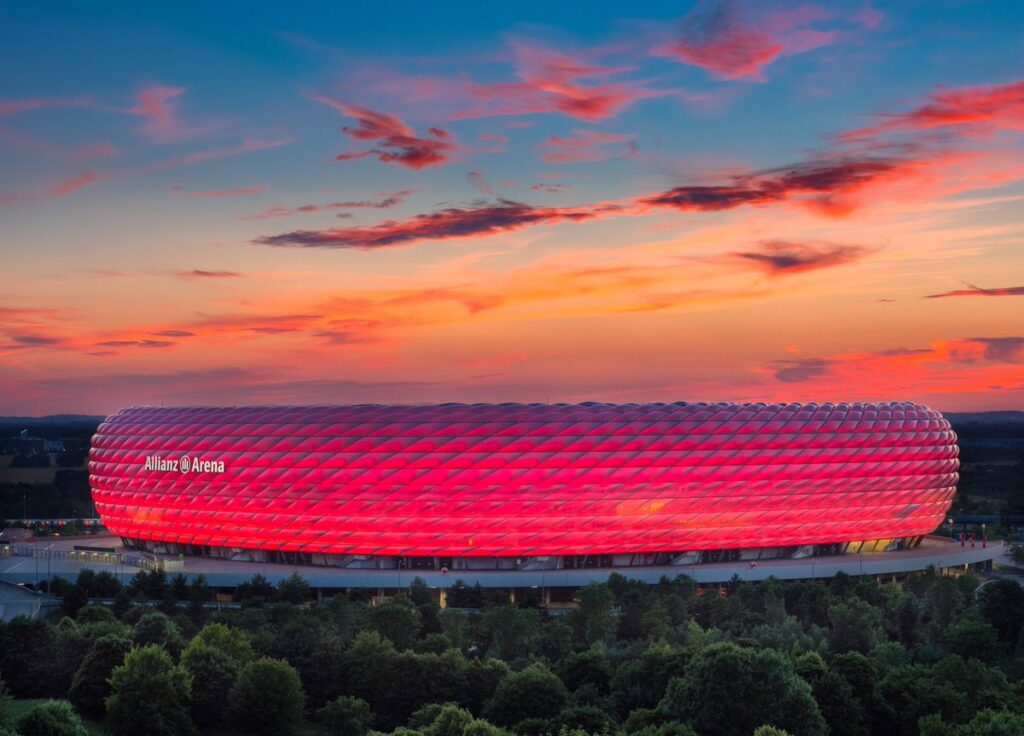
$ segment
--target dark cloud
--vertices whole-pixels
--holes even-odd
[[[991,361],[1012,363],[1024,360],[1024,337],[1001,337],[997,338],[968,338],[974,342],[979,343],[984,346],[984,358]]]
[[[173,272],[175,276],[182,278],[239,278],[245,275],[239,272],[224,270],[213,270],[193,269]]]
[[[419,241],[478,236],[513,231],[537,224],[590,220],[622,209],[616,205],[603,205],[584,208],[554,208],[540,207],[508,200],[498,200],[497,203],[464,208],[449,208],[432,213],[419,215],[404,221],[387,221],[374,226],[297,231],[259,238],[254,243],[282,247],[304,247],[376,249]]]
[[[34,334],[17,334],[10,337],[13,341],[22,345],[35,347],[56,346],[65,343],[64,339],[59,337]]]
[[[867,158],[811,161],[736,177],[729,184],[706,186],[681,186],[639,200],[640,204],[658,207],[668,207],[684,211],[716,211],[733,209],[748,205],[759,205],[783,202],[793,197],[809,195],[816,198],[815,203],[822,205],[829,204],[828,197],[851,192],[864,185],[900,170],[906,163],[895,159],[875,159]]]
[[[932,299],[953,297],[976,296],[998,297],[1007,296],[1024,296],[1024,286],[993,288],[985,288],[967,284],[969,288],[927,295],[925,298]]]
[[[492,198],[495,194],[493,188],[481,171],[472,170],[467,173],[466,178],[470,185]]]
[[[829,372],[831,364],[830,360],[818,358],[782,360],[776,362],[777,368],[774,375],[777,380],[789,383],[801,382],[818,378],[824,376]]]
[[[413,192],[410,188],[383,195],[381,199],[373,200],[356,200],[329,202],[319,204],[315,203],[293,206],[275,205],[257,214],[242,216],[242,220],[255,220],[327,211],[354,209],[386,209],[402,203]],[[349,217],[348,213],[341,213],[337,217]]]
[[[99,347],[130,347],[149,348],[149,349],[170,347],[176,344],[172,341],[156,340],[143,339],[141,340],[114,340],[98,342],[94,344]]]
[[[765,271],[770,275],[778,275],[788,273],[796,273],[841,265],[858,261],[870,252],[866,247],[851,245],[805,244],[786,241],[762,241],[759,250],[730,253],[732,258],[748,262]]]
[[[418,136],[412,128],[395,116],[335,100],[319,95],[313,95],[313,99],[328,105],[347,117],[354,118],[357,122],[355,126],[343,126],[342,132],[356,140],[376,142],[380,147],[366,150],[345,152],[337,156],[336,160],[351,160],[373,156],[382,162],[394,164],[416,169],[448,163],[460,149],[450,132],[436,127],[429,127],[426,137]]]
[[[173,329],[163,330],[148,333],[155,336],[180,338],[187,337],[192,337],[196,336],[196,333],[184,330]]]

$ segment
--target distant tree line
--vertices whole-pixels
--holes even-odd
[[[64,597],[63,614],[48,622],[20,618],[0,627],[0,672],[6,682],[0,702],[1,726],[21,735],[105,732],[119,736],[198,734],[335,734],[342,736],[879,736],[1017,736],[1024,733],[1024,592],[1014,581],[994,581],[979,589],[975,578],[922,573],[900,585],[840,575],[826,582],[738,582],[703,592],[684,576],[647,586],[613,574],[608,583],[580,589],[577,608],[560,613],[536,609],[531,597],[512,607],[503,595],[457,582],[447,592],[448,607],[439,609],[433,592],[418,580],[398,597],[373,606],[363,592],[315,604],[308,583],[297,574],[275,586],[258,575],[235,591],[241,607],[216,611],[205,606],[214,593],[203,581],[141,572],[123,587],[111,573],[83,571],[75,582],[56,581],[51,589]],[[54,700],[19,709],[29,698]],[[88,605],[99,597],[113,605]]]

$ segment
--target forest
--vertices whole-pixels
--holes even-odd
[[[942,575],[928,571],[898,582],[838,576],[828,581],[741,583],[703,590],[683,576],[651,586],[617,576],[579,590],[577,607],[557,611],[509,605],[507,591],[489,591],[453,582],[444,609],[423,581],[382,602],[361,591],[316,601],[312,590],[297,573],[275,587],[259,576],[237,588],[234,603],[217,606],[204,580],[141,572],[125,587],[110,573],[85,570],[76,581],[58,581],[51,589],[63,599],[62,612],[49,620],[17,619],[0,627],[0,733],[38,736],[217,734],[379,736],[876,736],[1017,736],[1024,733],[1024,590],[1013,581]]]

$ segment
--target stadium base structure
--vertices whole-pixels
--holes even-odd
[[[855,555],[912,553],[944,520],[953,500],[959,470],[956,436],[940,413],[913,403],[849,404],[678,404],[486,404],[128,408],[106,419],[92,440],[89,467],[94,502],[105,525],[131,549],[163,555],[207,558],[226,562],[336,568],[351,571],[578,575],[587,570],[695,570],[718,564],[759,565]]]
[[[790,559],[724,562],[689,565],[616,568],[600,567],[552,570],[458,570],[354,569],[274,563],[235,561],[201,557],[148,556],[146,569],[153,569],[154,562],[164,568],[169,577],[180,573],[190,580],[200,576],[209,586],[227,592],[259,574],[275,585],[297,572],[316,590],[329,596],[333,591],[366,590],[385,595],[407,589],[418,577],[440,597],[457,584],[507,590],[517,601],[539,594],[545,602],[571,602],[575,590],[587,584],[605,582],[614,574],[651,584],[684,576],[701,586],[717,586],[738,579],[743,581],[828,579],[839,573],[889,580],[932,568],[944,574],[989,571],[994,560],[1004,559],[1005,549],[1001,541],[963,543],[944,537],[927,536],[913,549],[888,552],[860,553]],[[73,581],[82,569],[107,570],[126,583],[140,570],[138,554],[69,553],[78,541],[69,539],[51,543],[49,551],[56,558],[29,560],[31,545],[12,556],[0,556],[0,580],[29,586],[54,576]],[[92,543],[116,549],[117,538],[109,537]]]

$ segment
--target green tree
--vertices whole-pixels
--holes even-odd
[[[175,736],[194,733],[194,728],[188,712],[188,704],[191,692],[191,678],[183,668],[174,664],[169,654],[158,645],[150,645],[130,651],[125,658],[124,664],[114,669],[110,677],[111,693],[106,702],[108,721],[115,736]]]
[[[533,718],[549,719],[555,717],[563,708],[568,698],[568,692],[560,679],[543,665],[533,664],[520,671],[510,674],[499,684],[492,698],[486,705],[484,711],[485,717],[494,723],[504,726],[512,726],[526,719]]]
[[[204,626],[189,643],[189,647],[203,645],[215,648],[241,665],[252,659],[254,654],[251,642],[244,632],[221,623],[212,623]]]
[[[964,600],[957,583],[952,577],[940,576],[933,581],[928,588],[925,598],[925,611],[933,630],[940,634],[944,631],[964,607]]]
[[[88,595],[82,587],[76,584],[72,586],[68,590],[62,597],[62,608],[65,614],[73,618],[77,616],[78,612],[88,604]]]
[[[93,718],[102,718],[105,712],[105,702],[111,691],[109,680],[114,669],[124,663],[125,656],[131,650],[131,641],[116,635],[107,635],[96,640],[73,679],[68,694],[68,698],[78,711]]]
[[[592,583],[580,589],[578,593],[579,607],[571,612],[569,620],[573,627],[577,642],[585,646],[607,639],[613,634],[616,628],[616,620],[613,612],[614,596],[606,584]]]
[[[1024,624],[1024,588],[1014,580],[999,579],[985,584],[979,591],[979,609],[982,616],[992,624],[1001,640],[1008,643],[1016,644]]]
[[[296,604],[296,605],[303,604],[309,601],[311,597],[311,589],[309,583],[297,572],[293,572],[290,576],[281,581],[276,587],[275,600]]]
[[[373,715],[369,705],[365,700],[349,696],[340,696],[321,707],[317,712],[317,719],[331,736],[365,736],[373,721]]]
[[[483,589],[478,582],[472,587],[467,586],[465,582],[461,580],[456,580],[452,586],[446,591],[446,606],[453,608],[462,608],[479,609],[484,607],[484,594]]]
[[[829,638],[830,647],[835,654],[850,651],[868,653],[879,641],[884,639],[881,614],[869,604],[857,598],[850,598],[829,607],[828,616],[831,626]]]
[[[747,736],[758,726],[767,723],[789,730],[797,736],[824,736],[827,728],[808,684],[795,673],[789,660],[778,652],[771,650],[756,651],[729,643],[712,644],[697,655],[682,677],[672,680],[660,706],[670,718],[686,722],[703,736]]]
[[[20,736],[88,736],[88,732],[79,716],[75,713],[70,704],[66,701],[49,700],[35,705],[22,714],[15,722],[15,729]]]
[[[991,662],[1001,655],[1003,648],[998,633],[992,624],[976,615],[962,615],[947,628],[944,637],[944,643],[949,651],[966,659],[973,658],[986,662]]]
[[[228,699],[228,708],[231,720],[243,732],[266,736],[293,733],[302,718],[306,697],[300,677],[294,668],[285,661],[268,658],[259,658],[247,664],[240,673]]]
[[[518,609],[511,606],[496,606],[487,609],[481,619],[481,629],[487,642],[487,653],[506,661],[527,657],[531,651],[540,628],[540,617],[536,610],[528,609]]]
[[[585,685],[592,685],[599,693],[608,693],[612,672],[612,668],[605,654],[601,651],[592,649],[582,652],[572,653],[562,661],[560,669],[561,678],[568,689],[573,692]]]
[[[399,651],[411,648],[417,638],[421,623],[419,611],[405,595],[400,595],[380,605],[371,608],[368,613],[367,623],[370,629],[375,631],[392,642]]]
[[[239,602],[250,601],[258,602],[271,600],[275,592],[274,586],[262,575],[257,572],[251,580],[243,582],[236,587],[234,594],[234,600]]]
[[[753,736],[790,736],[788,731],[768,725],[764,725],[759,727],[753,732]]]
[[[100,605],[89,605],[80,609],[76,617],[79,624],[105,623],[118,623],[116,617],[110,608]]]
[[[205,728],[219,725],[223,719],[224,707],[242,665],[242,660],[231,657],[222,650],[201,641],[197,636],[182,653],[180,663],[192,679],[192,696],[190,710],[193,721],[199,726]]]
[[[164,613],[153,611],[144,614],[133,627],[132,639],[135,645],[141,647],[153,644],[159,645],[169,652],[173,657],[177,657],[184,647],[184,640],[178,625]]]

